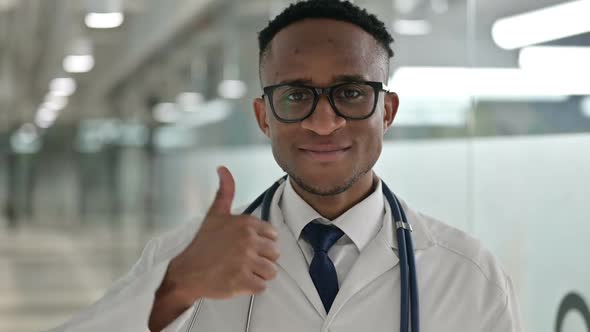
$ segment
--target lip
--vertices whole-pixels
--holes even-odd
[[[337,161],[344,157],[344,156],[351,147],[346,145],[324,144],[317,145],[303,145],[298,148],[308,157],[314,160],[322,162],[330,162]]]

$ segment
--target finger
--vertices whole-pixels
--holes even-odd
[[[260,238],[258,242],[257,252],[259,256],[263,257],[273,262],[274,262],[279,258],[280,254],[277,244],[273,241],[266,238]]]
[[[259,294],[265,290],[266,288],[266,281],[260,276],[254,273],[252,273],[249,278],[245,280],[245,289],[246,287],[248,293],[251,294]]]
[[[258,221],[255,226],[256,228],[256,232],[261,236],[269,239],[275,241],[278,239],[278,233],[273,225],[267,222],[262,221]]]
[[[263,257],[259,257],[254,263],[253,268],[253,272],[258,276],[265,280],[271,280],[275,278],[278,272],[275,263],[274,263],[268,259]]]
[[[210,208],[208,213],[223,214],[229,215],[231,211],[231,207],[233,200],[235,192],[235,183],[232,174],[226,167],[222,166],[217,169],[217,171],[219,178],[219,187],[213,202]]]

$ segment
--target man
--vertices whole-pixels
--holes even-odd
[[[150,242],[129,274],[114,285],[100,301],[81,313],[59,331],[185,331],[192,325],[192,331],[243,331],[249,316],[251,331],[399,331],[400,317],[400,275],[397,243],[391,221],[391,212],[382,194],[382,184],[372,169],[381,154],[383,136],[393,123],[398,107],[398,95],[383,88],[387,80],[392,38],[378,19],[348,2],[324,0],[303,2],[292,5],[276,17],[260,34],[260,77],[264,95],[253,102],[254,112],[261,131],[270,139],[275,160],[289,176],[272,197],[269,223],[260,220],[260,208],[251,216],[230,214],[235,184],[228,169],[219,167],[219,190],[207,214],[196,223],[185,225]],[[423,331],[521,331],[518,310],[510,279],[480,243],[459,231],[414,211],[402,203],[413,233],[420,300],[421,327]],[[257,295],[249,313],[250,294]],[[319,242],[328,244],[318,250]]]

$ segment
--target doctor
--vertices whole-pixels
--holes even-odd
[[[243,209],[230,212],[235,189],[232,175],[224,166],[218,169],[219,189],[207,214],[149,242],[139,260],[127,275],[113,285],[103,298],[54,331],[237,331],[274,332],[278,331],[387,332],[400,330],[400,245],[397,240],[392,208],[383,194],[384,185],[372,169],[381,154],[383,136],[393,123],[398,107],[398,95],[386,90],[392,39],[381,21],[351,3],[332,0],[316,1],[311,0],[292,5],[271,21],[259,34],[260,78],[264,94],[252,103],[259,128],[270,140],[276,162],[289,176],[269,199],[269,223],[262,221],[260,207],[251,215],[240,215]],[[510,279],[492,256],[477,240],[458,230],[413,210],[399,201],[411,227],[419,298],[420,330],[425,331],[448,332],[467,331],[522,332],[514,291]]]

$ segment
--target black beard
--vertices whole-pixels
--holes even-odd
[[[361,172],[357,172],[342,185],[338,186],[325,190],[320,189],[307,184],[299,177],[294,174],[294,172],[284,168],[283,169],[294,181],[296,183],[304,190],[309,193],[316,195],[325,197],[328,196],[332,196],[340,194],[346,191],[352,187],[362,176],[371,171],[372,167],[371,167]]]

